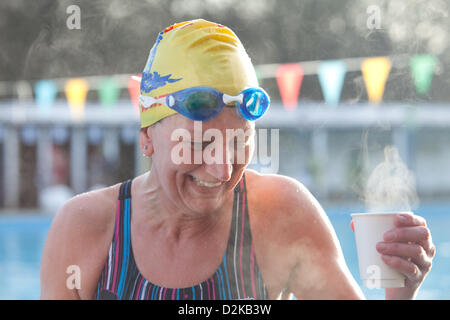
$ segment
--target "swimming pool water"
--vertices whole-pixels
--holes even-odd
[[[39,299],[40,289],[39,277],[41,256],[47,232],[51,222],[52,216],[34,215],[28,215],[24,216],[0,216],[0,299]]]
[[[39,277],[41,256],[45,240],[52,217],[47,215],[0,215],[0,299],[39,299],[40,291]],[[415,213],[425,217],[432,234],[437,251],[432,270],[425,280],[418,294],[418,299],[450,299],[450,239],[449,233],[450,227],[450,204],[423,204]],[[329,207],[324,207],[339,239],[347,264],[353,276],[360,285],[356,248],[354,235],[349,226],[350,220],[349,213],[361,211],[362,207],[353,206]],[[368,299],[384,299],[384,289],[369,289],[363,288],[364,293]]]

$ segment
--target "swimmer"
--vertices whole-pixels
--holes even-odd
[[[142,74],[140,98],[140,144],[143,155],[152,158],[152,168],[146,173],[110,187],[81,194],[71,199],[59,210],[52,223],[44,248],[41,269],[41,299],[48,299],[276,299],[294,296],[298,299],[364,299],[363,293],[347,268],[340,245],[332,226],[320,204],[300,182],[285,176],[260,174],[247,168],[254,148],[255,120],[264,115],[270,104],[270,98],[258,84],[254,68],[241,42],[232,30],[222,25],[199,19],[176,24],[167,28],[158,35]],[[386,299],[413,299],[431,267],[435,249],[424,218],[411,214],[403,218],[398,215],[392,235],[377,248],[387,264],[406,275],[406,287],[385,289]],[[227,134],[227,130],[247,133],[239,139]],[[203,157],[195,158],[198,153],[211,155],[213,162]],[[201,133],[195,132],[201,124]]]

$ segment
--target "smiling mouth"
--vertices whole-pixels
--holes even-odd
[[[221,181],[217,182],[210,182],[204,181],[193,176],[190,176],[192,179],[198,186],[212,188],[220,186],[222,183]]]

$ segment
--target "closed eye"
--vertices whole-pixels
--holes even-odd
[[[191,142],[191,149],[196,150],[203,150],[211,143],[213,143],[210,141],[205,141],[201,142]]]

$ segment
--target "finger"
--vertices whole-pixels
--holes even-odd
[[[429,251],[427,251],[427,253],[430,258],[434,258],[434,257],[436,254],[436,248],[433,243],[432,245],[431,243],[431,247]]]
[[[427,226],[426,221],[423,217],[409,213],[403,213],[395,216],[394,222],[397,227],[416,226],[422,226],[426,227]]]
[[[412,262],[406,260],[402,258],[395,256],[386,255],[382,255],[382,260],[389,266],[395,269],[406,276],[407,277],[414,282],[416,282],[420,281],[421,277],[421,272],[418,266]]]
[[[424,249],[426,253],[429,258],[433,258],[435,256],[436,250],[436,249],[431,239],[431,235],[430,238],[430,239],[426,241],[420,241],[419,243]]]
[[[394,256],[398,256],[416,264],[420,269],[426,271],[431,269],[431,261],[423,247],[417,244],[409,244],[394,242],[396,243],[383,242],[379,242],[376,247],[377,251],[385,255]]]
[[[426,219],[420,216],[410,213],[403,213],[397,215],[395,220],[395,224],[397,227],[416,226],[420,226],[427,227]],[[418,242],[424,249],[428,256],[428,257],[432,258],[435,256],[436,250],[435,246],[433,245],[432,240],[431,234],[428,229],[428,239]]]
[[[413,227],[407,227],[397,228],[387,231],[383,236],[384,241],[389,242],[423,242],[421,241],[429,242],[431,238],[429,229],[423,226],[415,226]]]

